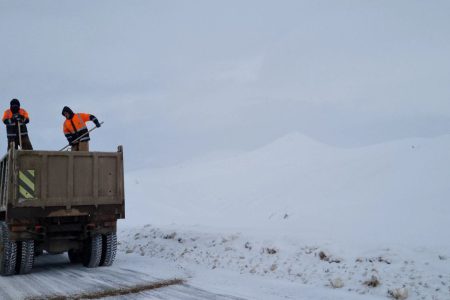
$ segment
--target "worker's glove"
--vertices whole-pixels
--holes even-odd
[[[17,122],[23,122],[23,116],[22,116],[19,114],[15,115],[14,114],[13,119]]]
[[[94,125],[95,123],[96,127],[100,128],[98,127],[101,127],[101,125],[99,121],[97,120],[99,119],[95,119],[94,121]]]

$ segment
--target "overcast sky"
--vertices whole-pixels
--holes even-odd
[[[62,106],[68,105],[78,112],[92,113],[105,122],[104,127],[93,134],[92,148],[96,150],[113,150],[117,144],[124,144],[129,170],[147,166],[163,166],[218,151],[243,151],[256,148],[292,131],[297,131],[329,144],[349,147],[381,142],[405,137],[434,136],[449,133],[450,124],[450,1],[299,1],[248,1],[244,0],[196,1],[145,0],[141,1],[82,1],[46,0],[34,1],[0,0],[0,96],[5,110],[12,97],[18,98],[31,115],[30,134],[34,147],[40,149],[58,149],[66,144],[62,131]],[[5,130],[0,142],[1,149],[6,148]]]

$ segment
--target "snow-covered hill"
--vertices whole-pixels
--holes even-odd
[[[450,239],[442,239],[442,228],[450,228],[450,159],[450,135],[432,139],[410,139],[360,148],[342,149],[319,143],[297,133],[292,133],[260,149],[222,160],[190,163],[170,168],[145,170],[127,175],[127,224],[158,224],[203,225],[220,228],[242,228],[294,234],[305,239],[316,238],[363,242],[387,243],[396,242],[418,245],[450,245]]]
[[[139,171],[127,175],[127,219],[124,227],[136,225],[133,229],[121,230],[121,252],[156,257],[174,262],[196,274],[193,278],[204,278],[207,271],[196,271],[199,267],[215,270],[226,270],[238,274],[257,275],[268,279],[289,281],[316,289],[316,295],[310,299],[326,299],[322,290],[336,288],[330,299],[351,299],[357,295],[365,295],[370,298],[419,299],[447,299],[450,292],[450,241],[447,232],[450,227],[450,159],[450,135],[431,139],[409,139],[360,148],[337,148],[316,142],[298,133],[292,133],[254,151],[218,160],[193,161],[175,167]],[[295,292],[289,294],[275,289],[269,299],[298,299]],[[261,297],[246,293],[240,294],[236,289],[236,295],[256,300]]]

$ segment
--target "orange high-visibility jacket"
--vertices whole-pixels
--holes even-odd
[[[10,108],[4,112],[2,120],[6,126],[8,139],[13,139],[18,136],[18,126],[17,122],[18,122]],[[20,131],[22,136],[26,135],[28,134],[27,127],[25,124],[29,123],[29,115],[27,111],[21,108],[20,107],[18,114],[21,125],[20,127],[21,131]]]
[[[84,113],[75,113],[71,119],[66,119],[63,125],[63,131],[70,144],[71,143],[84,134],[86,134],[77,142],[82,142],[89,141],[90,139],[88,131],[86,124],[87,121],[93,121],[97,119],[92,115]]]

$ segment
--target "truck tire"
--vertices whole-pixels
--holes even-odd
[[[26,274],[30,272],[33,266],[34,262],[34,241],[32,240],[28,240],[24,241],[21,241],[17,242],[17,254],[16,273],[19,274]]]
[[[113,263],[115,259],[117,250],[117,236],[115,232],[111,233],[110,233],[103,235],[102,236],[102,254],[100,264],[100,266],[111,266]]]
[[[16,263],[17,247],[15,242],[10,241],[9,236],[9,230],[7,224],[4,222],[0,222],[0,274],[4,276],[14,274],[15,272]]]
[[[71,263],[74,264],[82,263],[83,259],[81,251],[73,249],[70,249],[68,252],[68,256]]]
[[[99,266],[101,258],[102,252],[102,236],[99,234],[95,234],[87,239],[85,245],[84,250],[83,261],[83,265],[89,268],[94,268]]]

